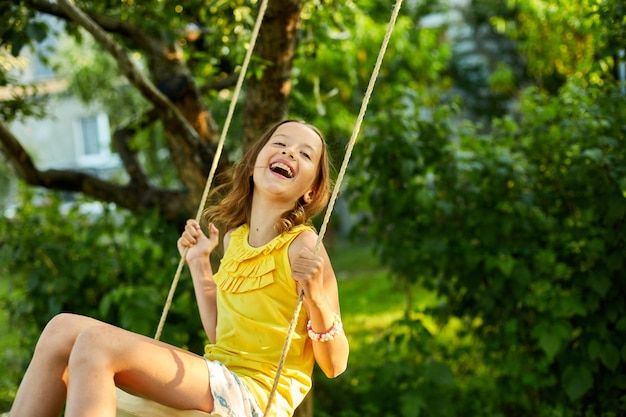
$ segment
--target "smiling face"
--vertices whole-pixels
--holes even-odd
[[[260,188],[274,195],[282,197],[294,202],[301,198],[307,203],[311,201],[314,195],[314,183],[317,177],[320,159],[323,151],[322,139],[314,130],[303,124],[295,122],[289,122],[281,125],[276,129],[257,156],[253,173],[255,188]]]

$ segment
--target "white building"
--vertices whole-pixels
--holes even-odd
[[[87,106],[67,92],[67,81],[55,78],[54,72],[41,61],[33,51],[25,48],[18,58],[21,64],[19,69],[15,68],[14,73],[23,84],[36,85],[40,96],[45,95],[49,101],[46,107],[47,115],[43,120],[32,117],[11,123],[8,127],[28,152],[39,169],[64,169],[85,171],[95,175],[107,177],[120,165],[119,158],[111,152],[109,118],[98,106]],[[39,51],[54,51],[59,39],[49,37],[37,46]],[[0,103],[21,92],[18,88],[10,86],[0,89]],[[52,27],[63,24],[50,17],[41,17],[46,19]]]

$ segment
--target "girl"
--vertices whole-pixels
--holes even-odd
[[[330,186],[328,154],[323,137],[316,128],[303,122],[288,120],[274,125],[245,155],[234,171],[229,192],[219,204],[207,210],[209,236],[204,234],[197,222],[189,220],[177,244],[190,269],[203,325],[210,342],[201,356],[87,317],[63,313],[53,318],[42,332],[10,413],[10,417],[58,416],[65,402],[65,416],[114,416],[116,412],[115,386],[165,405],[180,409],[194,409],[229,416],[261,416],[265,410],[299,292],[304,292],[303,306],[272,404],[272,415],[291,415],[311,387],[311,377],[314,361],[331,379],[346,369],[349,347],[341,324],[337,282],[324,247],[314,254],[317,236],[307,222],[327,204]],[[224,245],[225,251],[219,270],[213,275],[208,257],[218,244],[219,232],[213,222],[218,222],[225,227]]]

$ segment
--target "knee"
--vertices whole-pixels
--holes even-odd
[[[42,351],[61,355],[67,357],[72,349],[76,336],[73,323],[77,320],[77,315],[66,313],[61,313],[52,318],[47,324],[41,334],[36,346],[36,351]]]
[[[91,368],[95,367],[100,368],[106,367],[111,361],[114,346],[111,343],[113,339],[110,329],[103,325],[97,325],[83,329],[77,336],[72,349],[68,364],[70,369],[78,367],[85,368]]]

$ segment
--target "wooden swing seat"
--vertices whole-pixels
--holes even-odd
[[[218,414],[207,413],[197,410],[181,410],[166,406],[151,400],[135,396],[119,388],[116,389],[117,401],[117,417],[222,417]]]

